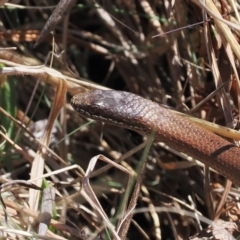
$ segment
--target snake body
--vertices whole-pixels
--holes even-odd
[[[143,98],[134,94],[126,92],[111,90],[89,90],[91,91],[76,95],[72,98],[71,103],[72,107],[82,116],[136,131],[143,135],[149,135],[153,129],[155,133],[156,140],[163,142],[173,148],[195,158],[216,170],[221,174],[240,186],[240,149],[233,144],[209,131],[176,114],[152,101]]]

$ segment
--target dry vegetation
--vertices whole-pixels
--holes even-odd
[[[239,111],[239,85],[238,80],[240,52],[239,44],[238,5],[237,0],[202,1],[196,0],[142,0],[96,1],[84,0],[60,2],[64,7],[60,15],[64,19],[51,26],[56,19],[50,17],[59,1],[49,0],[42,1],[38,0],[0,1],[0,129],[1,182],[8,184],[1,187],[4,206],[0,208],[0,227],[2,238],[13,239],[37,238],[47,239],[188,239],[208,226],[212,220],[223,219],[222,223],[217,220],[209,231],[204,231],[192,239],[209,239],[212,235],[218,239],[228,239],[230,232],[238,237],[237,227],[229,222],[237,223],[240,215],[238,191],[224,178],[210,169],[204,171],[204,166],[192,159],[161,144],[153,144],[148,154],[143,144],[143,137],[127,130],[90,121],[79,116],[71,107],[69,102],[72,95],[94,88],[109,88],[132,92],[160,103],[169,105],[179,111],[186,112],[194,108],[191,112],[195,117],[230,127],[234,127]],[[98,160],[94,170],[99,169],[90,180],[89,168],[99,154],[109,159],[108,164]],[[128,201],[124,196],[131,176],[139,189],[139,196],[135,188]],[[43,187],[43,191],[33,190],[27,181],[30,177],[34,184]],[[143,173],[138,164],[146,155],[147,164]],[[45,24],[51,28],[46,28],[37,45],[35,45]],[[221,14],[232,26],[221,23]],[[95,195],[89,194],[88,179]],[[82,192],[83,182],[87,192]],[[212,230],[218,227],[217,234]],[[215,91],[212,97],[206,97]],[[54,35],[48,32],[53,29]],[[125,218],[121,215],[127,213]],[[225,83],[224,88],[220,88]]]

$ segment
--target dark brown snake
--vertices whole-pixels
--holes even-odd
[[[153,129],[156,133],[156,140],[163,142],[173,148],[195,158],[216,170],[221,174],[240,186],[240,149],[233,144],[209,131],[199,126],[161,106],[156,103],[131,93],[111,90],[90,90],[90,91],[80,94],[74,96],[71,101],[72,107],[81,115],[89,118],[136,131],[143,135],[149,135]]]

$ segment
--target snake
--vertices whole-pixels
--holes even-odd
[[[155,141],[160,141],[172,148],[176,150],[184,153],[198,160],[217,171],[222,175],[236,184],[240,186],[240,149],[234,144],[208,130],[177,114],[162,106],[157,103],[132,93],[128,92],[112,90],[90,90],[83,93],[78,94],[72,97],[71,104],[75,111],[82,116],[88,118],[135,131],[145,136],[149,136],[153,130],[155,133]]]

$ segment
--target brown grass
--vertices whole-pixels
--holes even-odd
[[[136,1],[76,1],[68,14],[63,11],[63,21],[53,26],[53,36],[47,28],[38,45],[34,48],[45,24],[53,12],[53,8],[59,1],[49,0],[45,1],[20,1],[19,5],[3,4],[8,1],[0,1],[0,97],[0,131],[1,181],[10,183],[15,180],[26,180],[44,188],[44,192],[19,185],[14,188],[9,188],[1,194],[6,207],[7,223],[3,206],[0,215],[2,238],[81,239],[147,239],[187,239],[209,225],[211,221],[220,218],[225,222],[215,222],[223,232],[222,239],[226,239],[225,229],[232,231],[235,227],[227,221],[238,222],[239,212],[237,197],[239,193],[224,178],[210,169],[205,170],[202,164],[160,143],[152,146],[148,153],[143,154],[144,144],[137,148],[144,140],[138,134],[119,128],[105,125],[82,118],[75,113],[69,103],[70,97],[91,88],[113,89],[129,91],[185,112],[195,109],[191,113],[196,117],[232,128],[239,112],[239,80],[238,76],[240,55],[238,15],[233,12],[240,7],[235,1],[226,0],[216,1],[206,0],[205,4],[197,0],[158,1],[154,0]],[[110,165],[97,161],[90,184],[92,188],[88,184],[91,168],[98,155]],[[137,172],[139,160],[145,156],[147,163],[144,176],[141,170]],[[135,180],[138,191],[132,192],[129,188],[131,177]],[[127,188],[130,192],[130,200],[124,197]],[[206,97],[217,89],[214,95]],[[227,83],[224,88],[220,88],[223,83]],[[130,201],[132,207],[127,206]],[[222,16],[227,23],[222,21]]]

